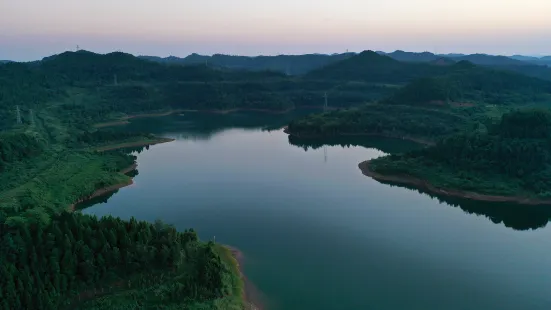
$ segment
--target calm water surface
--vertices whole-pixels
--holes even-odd
[[[135,178],[135,184],[84,210],[86,214],[109,215],[153,221],[159,218],[182,229],[194,227],[203,239],[211,239],[240,248],[246,256],[245,272],[263,294],[269,310],[390,309],[475,309],[551,309],[551,232],[547,224],[551,213],[548,208],[475,203],[458,200],[442,200],[414,190],[380,183],[362,175],[357,166],[359,162],[391,152],[400,152],[417,146],[399,141],[368,138],[328,141],[325,147],[318,141],[290,140],[279,128],[294,115],[277,116],[240,114],[222,115],[185,114],[163,118],[136,120],[125,129],[154,132],[178,139],[174,142],[154,146],[138,155],[139,174]]]

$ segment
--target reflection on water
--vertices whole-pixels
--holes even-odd
[[[133,120],[128,125],[124,126],[111,127],[107,130],[117,130],[153,133],[181,140],[209,140],[214,136],[226,130],[234,128],[249,130],[273,131],[280,129],[294,119],[320,110],[313,109],[298,109],[292,112],[283,114],[274,114],[258,112],[249,112],[245,111],[226,114],[222,114],[203,112],[189,112],[182,114],[176,114],[163,117],[157,117]]]
[[[291,116],[260,115],[251,119],[242,115],[208,115],[186,113],[165,118],[134,120],[128,127],[140,132],[149,131],[178,139],[174,142],[156,145],[146,152],[146,148],[129,149],[137,154],[140,174],[133,185],[97,199],[102,202],[81,212],[98,216],[109,215],[151,221],[162,219],[180,229],[195,228],[204,239],[216,236],[216,241],[239,247],[247,258],[245,273],[269,299],[267,305],[270,310],[398,309],[431,310],[499,309],[504,310],[532,309],[547,310],[551,301],[548,289],[551,285],[551,248],[549,244],[549,215],[545,208],[507,205],[430,196],[399,187],[382,184],[363,175],[357,167],[359,162],[389,153],[405,152],[410,147],[420,147],[400,140],[379,139],[372,137],[350,137],[320,141],[288,138],[281,130],[269,131],[284,125]]]
[[[310,149],[316,150],[325,146],[340,146],[343,148],[357,147],[358,146],[377,149],[388,154],[392,154],[401,153],[422,148],[424,146],[411,141],[385,138],[374,136],[349,136],[339,137],[317,138],[306,138],[293,136],[289,136],[288,139],[290,145],[296,146],[302,148],[306,151]]]
[[[447,196],[437,195],[428,191],[408,185],[399,184],[391,182],[379,181],[378,182],[392,186],[410,189],[437,199],[440,203],[461,208],[465,213],[487,217],[492,222],[516,230],[532,230],[545,227],[551,218],[551,207],[542,205],[522,205],[511,203],[496,202],[478,201]]]
[[[91,199],[76,204],[74,209],[75,211],[82,210],[86,209],[93,206],[107,203],[111,197],[112,198],[117,192],[118,194],[119,190],[115,190],[115,191],[110,192],[100,196],[95,197]]]
[[[396,183],[379,181],[381,183],[393,186],[410,189],[437,199],[443,204],[460,208],[465,212],[469,214],[479,215],[487,217],[493,223],[517,230],[525,230],[542,228],[546,226],[551,216],[551,206],[544,206],[522,205],[511,203],[477,201],[453,197],[438,195],[420,188]],[[374,137],[355,136],[322,138],[305,138],[289,136],[289,144],[303,148],[306,152],[310,149],[318,149],[327,146],[340,146],[344,148],[348,148],[352,146],[361,146],[367,148],[374,148],[388,154],[406,152],[415,149],[423,148],[423,146],[410,141],[396,140]]]

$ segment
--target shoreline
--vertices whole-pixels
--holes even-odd
[[[342,133],[334,135],[329,136],[319,135],[303,135],[292,133],[288,130],[288,126],[284,126],[284,133],[288,134],[289,136],[293,136],[299,138],[303,138],[320,139],[330,137],[338,137],[355,136],[378,137],[402,140],[409,141],[420,144],[428,146],[432,146],[437,143],[430,141],[422,139],[410,137],[375,133]]]
[[[300,106],[298,107],[293,107],[282,110],[259,109],[255,108],[239,108],[222,110],[216,109],[208,109],[204,110],[194,109],[181,109],[171,110],[166,112],[156,113],[147,113],[125,116],[117,120],[113,120],[101,123],[97,123],[92,126],[98,128],[103,128],[108,127],[125,125],[129,124],[129,120],[133,119],[155,117],[161,117],[183,112],[202,113],[223,114],[227,114],[239,112],[256,112],[272,114],[286,114],[301,108],[314,109],[320,109],[324,107],[318,106]]]
[[[551,205],[551,199],[539,199],[517,196],[510,196],[490,195],[467,191],[450,189],[440,188],[428,182],[418,178],[407,176],[389,175],[385,175],[372,171],[369,167],[370,160],[359,163],[358,166],[364,175],[370,177],[375,180],[381,182],[389,182],[406,185],[410,185],[427,191],[431,193],[444,196],[460,198],[478,201],[495,202],[506,202],[530,205]]]
[[[242,252],[238,249],[234,247],[227,245],[222,245],[230,251],[232,256],[235,260],[237,269],[238,269],[240,277],[243,282],[242,298],[244,302],[245,306],[245,310],[265,310],[265,307],[263,307],[259,297],[259,292],[256,288],[252,283],[245,275],[243,271],[244,260],[244,256]]]
[[[134,184],[132,177],[128,181],[116,184],[98,189],[91,194],[91,195],[79,198],[77,201],[68,206],[68,210],[73,213],[77,204],[87,201],[92,199],[106,194]],[[119,171],[122,174],[126,174],[137,169],[137,163],[135,163],[130,166]]]
[[[92,199],[120,189],[131,185],[134,183],[132,178],[131,178],[126,182],[125,182],[113,185],[96,190],[95,192],[88,196],[79,199],[68,207],[69,211],[75,211],[75,209],[76,205],[80,203],[85,202]]]
[[[171,138],[160,138],[153,140],[149,141],[141,140],[143,141],[127,142],[125,143],[115,144],[99,147],[96,148],[95,151],[100,152],[118,149],[125,148],[133,147],[146,146],[160,144],[175,141],[175,139]]]

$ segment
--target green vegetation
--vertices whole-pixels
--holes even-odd
[[[295,55],[261,56],[252,57],[217,54],[210,56],[205,56],[196,54],[192,54],[184,58],[180,58],[172,56],[164,58],[151,56],[140,56],[140,58],[167,64],[192,65],[197,65],[208,64],[209,66],[233,69],[238,69],[256,71],[262,71],[267,70],[285,73],[291,75],[300,75],[335,62],[341,61],[354,55],[353,53],[345,53],[329,55],[317,54]]]
[[[230,70],[231,64],[182,66],[145,60],[122,52],[103,55],[80,51],[59,54],[31,63],[5,63],[0,69],[0,309],[129,309],[142,308],[165,309],[242,309],[242,284],[230,253],[226,249],[198,241],[193,231],[178,233],[172,227],[108,218],[98,219],[68,212],[75,204],[105,189],[115,189],[131,183],[131,174],[126,173],[129,167],[135,167],[135,156],[116,148],[130,147],[141,152],[143,144],[167,141],[151,134],[100,129],[95,123],[125,121],[136,115],[190,110],[211,111],[259,110],[279,113],[299,107],[322,107],[326,94],[332,111],[291,122],[287,130],[298,136],[381,135],[431,143],[441,140],[435,147],[377,161],[373,166],[380,171],[406,173],[410,163],[427,164],[424,171],[436,185],[442,179],[458,188],[470,188],[483,178],[489,192],[509,192],[516,190],[543,197],[548,196],[548,135],[536,135],[547,129],[549,117],[543,112],[506,115],[499,126],[493,121],[507,110],[526,103],[548,103],[551,83],[516,74],[489,70],[464,62],[447,65],[439,63],[403,63],[370,51],[356,55],[296,57],[271,64],[260,58],[251,61],[265,62],[253,70]],[[300,76],[283,75],[281,65],[296,60],[295,75],[325,63],[330,65]],[[478,174],[457,174],[457,167],[467,171],[485,168]],[[216,129],[220,124],[214,119],[204,125]],[[462,161],[453,170],[449,159]],[[509,160],[496,163],[502,156],[509,156]],[[307,142],[294,142],[307,148]],[[350,110],[334,109],[356,107]]]
[[[416,80],[406,86],[384,102],[395,104],[470,105],[520,105],[540,102],[551,103],[551,82],[524,76],[509,72],[487,69],[475,66],[469,63],[464,62],[455,64],[456,70],[443,76],[429,77]]]
[[[442,140],[432,147],[399,155],[392,155],[370,161],[370,170],[385,175],[407,176],[422,179],[439,188],[473,191],[481,194],[548,199],[551,195],[551,111],[535,109],[528,109],[504,114],[500,122],[489,128],[488,132],[472,132],[455,135]]]
[[[525,76],[513,73],[482,68],[467,62],[460,62],[448,67],[446,74],[417,79],[396,91],[390,96],[376,104],[371,104],[343,111],[336,111],[314,115],[291,122],[288,127],[288,132],[293,135],[302,136],[369,135],[377,135],[410,139],[429,144],[449,136],[465,131],[485,131],[486,127],[508,110],[521,106],[536,105],[547,105],[551,103],[551,82]],[[357,57],[371,58],[384,57],[371,52]],[[383,63],[393,64],[398,63],[405,69],[405,65],[387,57]],[[427,64],[413,64],[409,66],[431,66]],[[349,58],[346,62],[352,62],[355,58]]]
[[[415,140],[429,144],[443,137],[457,133],[463,130],[471,120],[467,116],[467,112],[456,109],[432,109],[401,105],[374,104],[355,109],[335,111],[312,115],[305,118],[293,121],[288,125],[288,132],[293,135],[306,137],[311,136],[366,135],[374,135]],[[474,121],[472,126],[478,126]]]
[[[200,242],[193,230],[178,233],[175,229],[160,222],[151,224],[134,220],[124,221],[111,217],[98,218],[72,213],[64,212],[53,217],[49,223],[40,223],[29,226],[22,222],[12,222],[0,225],[0,243],[2,247],[0,254],[0,309],[134,309],[138,308],[173,309],[242,309],[239,281],[230,261],[221,257],[228,257],[211,242],[207,243]]]
[[[344,60],[310,72],[306,76],[313,79],[359,81],[378,83],[402,84],[418,78],[443,74],[454,69],[454,66],[441,66],[424,63],[411,63],[401,62],[384,55],[380,55],[372,51],[364,51],[364,52]]]
[[[551,70],[548,66],[550,62],[546,57],[539,58],[535,57],[517,56],[510,57],[481,54],[463,55],[437,55],[428,52],[418,53],[400,51],[396,51],[391,53],[380,53],[396,60],[406,62],[421,62],[446,65],[450,65],[456,62],[467,61],[477,65],[489,67],[499,70],[514,72],[528,76],[534,77],[547,80],[551,80]]]
[[[460,61],[453,64],[440,65],[426,63],[428,54],[404,55],[397,53],[393,56],[408,57],[413,55],[417,62],[403,63],[373,52],[366,52],[313,72],[308,75],[336,80],[348,78],[361,81],[382,80],[393,83],[411,82],[379,102],[346,110],[325,112],[290,122],[287,131],[291,136],[305,138],[359,135],[371,135],[406,139],[434,146],[424,149],[372,160],[369,164],[369,170],[380,175],[402,177],[419,186],[425,181],[438,188],[475,192],[479,194],[537,199],[546,199],[551,197],[550,169],[550,114],[545,110],[515,110],[522,108],[548,107],[551,102],[551,82],[511,72],[477,66],[467,61]],[[508,59],[511,63],[519,61]]]

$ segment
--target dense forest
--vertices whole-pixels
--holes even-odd
[[[5,167],[11,163],[34,157],[41,154],[44,150],[45,146],[43,142],[38,139],[38,138],[27,133],[19,132],[0,132],[0,173],[4,171]]]
[[[290,122],[286,131],[292,135],[304,137],[363,135],[374,135],[414,140],[429,144],[443,137],[458,133],[470,127],[474,129],[483,125],[467,117],[469,110],[459,109],[431,109],[402,105],[375,104],[353,109],[326,112],[321,114],[315,114]]]
[[[466,62],[462,62],[454,65],[457,69],[452,72],[442,76],[422,78],[414,81],[401,89],[384,101],[389,103],[406,104],[440,104],[473,105],[480,104],[503,105],[520,105],[540,102],[551,103],[551,82],[523,76],[510,72],[486,69],[478,67]]]
[[[498,183],[546,197],[548,170],[536,170],[539,164],[547,165],[548,136],[533,134],[545,130],[548,118],[543,112],[505,115],[501,123],[494,120],[506,110],[528,103],[546,104],[550,90],[548,82],[518,74],[491,70],[464,61],[444,66],[440,63],[405,63],[371,52],[330,56],[314,55],[292,58],[258,58],[258,69],[252,70],[222,62],[225,57],[216,56],[220,64],[199,61],[185,66],[169,62],[151,61],[120,52],[103,55],[80,51],[58,54],[33,63],[9,63],[0,65],[0,284],[0,308],[5,309],[126,309],[145,308],[238,309],[241,302],[241,284],[230,254],[223,248],[213,244],[200,242],[193,231],[180,233],[164,225],[108,218],[99,219],[72,213],[76,203],[91,197],[99,190],[130,185],[132,180],[127,170],[135,168],[135,156],[124,150],[103,151],[123,146],[147,144],[157,138],[152,134],[98,129],[100,122],[119,122],[137,114],[189,110],[213,111],[256,110],[283,112],[300,107],[325,107],[326,112],[291,122],[287,130],[295,136],[380,135],[414,140],[437,146],[377,163],[379,169],[400,169],[400,164],[415,161],[437,165],[446,169],[450,164],[430,151],[441,148],[461,153],[464,147],[469,150],[458,166],[466,171],[484,166],[487,174],[507,175]],[[499,164],[483,160],[511,155],[511,160]],[[215,130],[219,125],[214,118],[204,124]],[[309,143],[290,138],[290,142],[303,147]],[[518,181],[521,176],[533,183],[527,184]],[[487,152],[473,151],[488,146]],[[296,62],[288,71],[288,62]],[[348,145],[363,145],[353,141]]]
[[[17,105],[22,112],[23,121],[28,123],[29,110],[49,107],[49,113],[53,113],[57,118],[76,123],[86,123],[119,117],[123,114],[137,114],[145,112],[182,109],[219,110],[244,109],[258,109],[276,111],[283,111],[298,107],[323,106],[326,92],[329,99],[329,104],[334,107],[346,107],[379,100],[395,92],[396,86],[378,83],[322,80],[288,76],[284,74],[271,71],[244,71],[210,67],[203,64],[184,66],[162,64],[145,60],[119,52],[102,55],[84,51],[62,53],[46,58],[39,62],[6,64],[0,67],[0,119],[4,130],[15,124]]]
[[[212,243],[201,243],[193,230],[178,233],[175,229],[160,222],[153,224],[134,220],[126,221],[111,217],[98,218],[67,212],[52,217],[51,222],[32,225],[20,222],[12,222],[0,225],[0,309],[128,309],[145,308],[180,309],[187,306],[199,306],[203,309],[229,309],[216,307],[223,296],[232,294],[236,282],[227,262],[222,261],[218,248]],[[236,304],[227,297],[226,305]]]
[[[375,104],[370,104],[347,110],[326,112],[318,115],[313,115],[291,122],[288,127],[288,133],[298,136],[327,136],[359,134],[370,135],[379,135],[392,137],[414,139],[421,142],[435,142],[442,138],[464,131],[485,131],[487,125],[491,123],[505,111],[523,106],[537,105],[544,106],[551,104],[551,82],[514,73],[480,67],[468,62],[463,61],[450,66],[444,74],[416,79]],[[369,52],[363,57],[385,57]],[[399,63],[387,57],[386,63]],[[352,62],[355,58],[349,58],[346,62]],[[427,64],[410,64],[428,66]],[[355,70],[351,65],[350,70]]]
[[[184,65],[192,65],[205,64],[216,67],[257,71],[269,70],[284,73],[288,75],[301,75],[310,71],[347,58],[351,57],[354,53],[345,53],[341,54],[334,54],[330,55],[320,54],[290,55],[264,56],[257,56],[253,57],[216,54],[208,56],[192,54],[184,58],[180,58],[172,56],[164,58],[151,56],[139,56],[140,58],[162,63]]]
[[[402,62],[395,60],[390,57],[378,54],[372,51],[364,51],[364,52],[339,62],[312,71],[306,74],[306,77],[313,79],[359,81],[388,84],[403,84],[420,77],[434,76],[443,74],[453,69],[453,66],[441,66],[424,63],[414,63]]]
[[[504,71],[509,71],[519,73],[524,75],[543,79],[547,80],[551,80],[551,61],[546,57],[540,57],[513,56],[511,57],[482,54],[460,55],[439,55],[428,52],[417,53],[409,52],[405,52],[400,50],[390,53],[386,53],[380,52],[378,53],[392,58],[399,61],[408,62],[428,63],[453,64],[454,62],[467,61],[477,65],[489,67]],[[441,60],[445,60],[443,63]]]
[[[208,64],[210,66],[220,68],[240,69],[254,71],[269,70],[284,73],[288,75],[302,75],[356,55],[355,53],[331,54],[330,55],[318,54],[294,55],[260,56],[253,57],[217,54],[209,56],[194,54],[181,58],[172,56],[163,58],[152,56],[139,56],[140,58],[165,64],[188,65]],[[436,54],[428,52],[415,53],[398,50],[390,53],[378,52],[378,54],[387,56],[398,61],[403,62],[433,63],[450,65],[456,62],[468,61],[477,65],[490,67],[501,70],[516,72],[524,75],[551,80],[551,57],[503,56],[496,55],[478,54],[465,55],[461,54]]]
[[[503,115],[500,122],[490,127],[487,132],[467,132],[444,138],[432,147],[399,155],[393,155],[372,160],[369,167],[374,171],[386,175],[404,175],[416,177],[425,180],[438,187],[471,191],[486,194],[547,198],[551,197],[551,113],[547,110],[530,109],[510,112]]]

